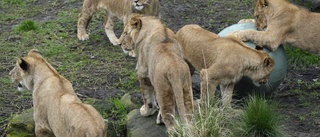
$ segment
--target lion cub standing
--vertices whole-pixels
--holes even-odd
[[[33,90],[33,100],[34,112],[35,130],[36,136],[49,136],[54,134],[57,137],[105,137],[106,135],[105,123],[101,116],[92,106],[82,103],[75,93],[70,82],[62,76],[41,56],[37,50],[31,50],[26,57],[18,59],[15,67],[9,73],[13,81],[18,83],[19,88],[23,87],[29,90]]]
[[[268,82],[269,76],[274,66],[274,60],[267,54],[262,51],[259,51],[248,47],[241,41],[233,37],[220,37],[217,35],[204,29],[197,25],[186,25],[175,34],[183,49],[186,60],[196,69],[200,71],[201,85],[201,98],[206,97],[208,91],[210,96],[213,96],[216,87],[219,83],[221,91],[223,104],[226,107],[231,107],[231,103],[234,86],[243,76],[248,76],[257,84],[263,84]]]
[[[175,38],[175,34],[169,29],[164,26],[159,19],[149,16],[133,15],[126,26],[120,38],[123,48],[129,50],[134,50],[137,54],[137,72],[141,91],[143,96],[144,104],[140,109],[141,115],[146,116],[154,114],[158,108],[156,102],[157,100],[160,108],[160,114],[168,130],[176,127],[176,123],[174,118],[175,110],[175,103],[177,106],[182,123],[187,123],[191,121],[193,110],[193,97],[191,85],[191,78],[188,66],[184,60],[182,50]],[[159,123],[160,115],[158,115],[157,123]]]
[[[77,37],[81,40],[86,40],[90,38],[86,32],[86,29],[94,13],[100,8],[107,10],[107,18],[105,22],[105,31],[107,35],[108,38],[113,45],[117,45],[120,44],[118,39],[115,34],[113,30],[115,20],[118,18],[122,20],[124,24],[126,24],[129,18],[132,13],[137,13],[155,16],[159,16],[159,11],[160,5],[158,0],[84,0],[82,10],[80,14],[79,13],[77,28]]]
[[[288,43],[296,47],[310,52],[315,54],[320,55],[320,34],[319,36],[320,28],[320,13],[311,12],[305,9],[292,4],[287,0],[255,0],[255,4],[254,13],[255,18],[254,22],[258,30],[264,30],[266,31],[248,30],[241,30],[228,34],[239,38],[244,41],[251,41],[260,46],[266,47],[272,51],[274,51],[281,45],[279,44]]]

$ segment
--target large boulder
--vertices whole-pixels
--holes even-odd
[[[14,115],[12,119],[9,122],[7,128],[7,132],[6,130],[7,137],[33,137],[35,136],[34,131],[34,127],[35,127],[34,123],[33,114],[33,109],[29,109],[20,114]]]
[[[157,125],[156,122],[157,114],[147,117],[141,116],[139,109],[136,109],[132,111],[127,115],[127,137],[167,137],[165,125]]]

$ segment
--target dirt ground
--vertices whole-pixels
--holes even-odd
[[[279,105],[279,110],[283,115],[283,127],[285,131],[289,136],[298,137],[316,137],[320,136],[320,105],[320,85],[313,85],[313,83],[319,83],[320,79],[320,64],[303,68],[296,68],[288,65],[288,72],[284,81],[279,87],[271,96]],[[252,8],[253,4],[249,2],[244,2],[250,0],[229,0],[231,1],[221,0],[161,0],[161,18],[166,25],[175,31],[187,24],[198,24],[209,30],[217,33],[226,27],[236,23],[239,19],[252,17],[253,12]],[[30,97],[21,96],[11,92],[11,93],[2,94],[1,103],[3,106],[0,111],[0,117],[4,117],[9,118],[12,114],[21,113],[21,111],[32,107],[32,102]],[[37,18],[50,19],[54,17],[58,10],[63,10],[67,6],[81,9],[82,1],[78,0],[75,4],[52,8],[48,8],[48,12],[43,13],[43,15],[37,15]],[[118,90],[114,90],[109,92],[105,92],[101,91],[90,93],[91,92],[79,91],[79,92],[84,95],[97,98],[108,98],[111,96],[117,95]],[[0,136],[5,136],[5,129],[7,124],[7,120],[0,121]],[[11,30],[12,24],[16,24],[17,22],[5,24],[0,24],[1,31]],[[0,71],[0,77],[8,77],[9,68]],[[0,56],[0,65],[8,65],[4,56]],[[74,24],[74,31],[72,35],[76,36],[76,24]],[[102,86],[106,83],[95,83],[97,87]],[[117,30],[117,35],[119,35],[122,30]],[[0,87],[9,88],[1,86],[3,85],[0,80]],[[111,77],[109,81],[117,78]],[[42,4],[39,1],[34,4]],[[32,94],[30,93],[19,93],[22,94]],[[0,12],[5,12],[5,10],[0,10]],[[98,72],[91,71],[93,74]],[[133,61],[132,59],[128,59],[129,61]]]

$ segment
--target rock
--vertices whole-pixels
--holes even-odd
[[[300,5],[311,10],[312,11],[316,12],[320,12],[320,0],[292,0],[293,3]]]
[[[148,117],[144,117],[140,115],[140,113],[139,109],[134,109],[134,110],[130,112],[127,116],[127,137],[167,137],[165,125],[157,125],[156,123],[157,113],[153,115]]]
[[[35,123],[34,125],[33,113],[33,109],[30,109],[25,111],[21,114],[18,114],[13,116],[12,120],[9,121],[6,133],[7,133],[7,137],[33,137],[35,136],[34,131]]]
[[[138,105],[138,103],[132,101],[132,96],[128,93],[127,93],[121,98],[121,102],[126,106],[129,111],[134,110],[132,109],[136,109],[140,107],[140,105]]]

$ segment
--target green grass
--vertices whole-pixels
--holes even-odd
[[[179,127],[175,130],[169,131],[169,135],[176,137],[221,137],[225,136],[227,137],[231,135],[232,135],[232,131],[228,128],[229,122],[233,120],[237,113],[230,110],[226,110],[225,108],[221,107],[221,104],[220,99],[216,98],[210,98],[212,99],[208,100],[199,103],[199,104],[195,105],[193,118],[191,124],[183,124],[182,125],[180,121],[177,121]]]
[[[25,31],[38,30],[39,29],[36,23],[32,20],[26,20],[22,22],[17,28],[18,31]]]
[[[319,66],[320,64],[320,57],[316,55],[306,51],[304,51],[300,49],[292,47],[289,45],[285,45],[285,50],[288,60],[288,65],[293,67],[304,68],[309,67],[314,65]]]
[[[110,114],[108,115],[111,115],[118,120],[112,122],[113,126],[113,129],[114,127],[116,133],[119,134],[123,134],[124,129],[125,131],[126,126],[126,122],[128,111],[127,107],[125,105],[120,99],[116,98],[114,99],[109,103],[111,103],[115,106],[112,109]]]
[[[281,123],[281,118],[282,120],[280,113],[278,112],[275,104],[261,97],[257,96],[251,96],[246,102],[243,113],[240,117],[238,121],[234,123],[234,135],[238,136],[239,137],[280,137],[285,136],[283,130],[282,132]]]

